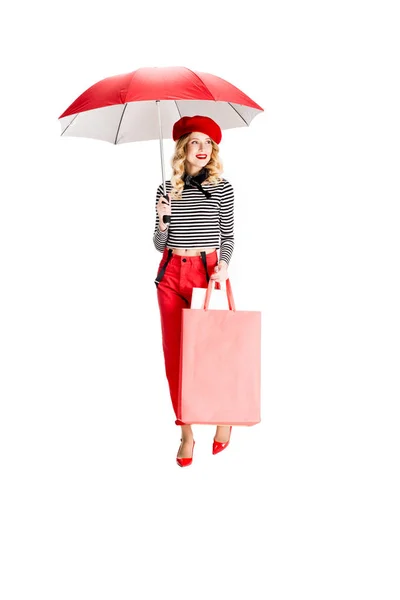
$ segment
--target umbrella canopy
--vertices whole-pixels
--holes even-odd
[[[262,108],[235,86],[220,77],[207,73],[194,71],[184,67],[144,67],[127,74],[112,76],[97,82],[80,95],[59,117],[62,136],[86,137],[107,141],[114,144],[159,139],[161,156],[163,181],[165,195],[165,182],[162,138],[172,138],[173,124],[183,116],[204,115],[216,121],[222,130],[232,128],[249,126],[254,117],[263,112]]]
[[[204,115],[213,118],[222,129],[248,126],[256,115],[264,110],[236,87],[223,79],[212,74],[193,71],[184,67],[144,67],[127,74],[110,77],[97,82],[80,95],[63,113],[59,118],[62,135],[89,137],[117,144],[129,142],[159,139],[160,135],[156,102],[160,101],[162,129],[161,133],[163,138],[171,138],[173,124],[183,116]]]

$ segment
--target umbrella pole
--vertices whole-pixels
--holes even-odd
[[[163,186],[164,196],[166,196],[165,174],[164,169],[164,163],[163,144],[162,127],[161,118],[160,101],[156,100],[157,107],[158,111],[159,132],[160,140],[160,152],[161,158],[162,172],[162,176]]]

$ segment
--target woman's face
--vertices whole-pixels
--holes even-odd
[[[212,151],[212,142],[210,137],[200,132],[192,132],[189,137],[186,149],[186,160],[185,164],[186,172],[190,175],[196,175],[204,167],[205,167],[210,160]]]

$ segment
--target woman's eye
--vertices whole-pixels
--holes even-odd
[[[192,140],[192,142],[190,143],[194,144],[198,144],[198,140]],[[211,145],[211,140],[207,140],[207,144]]]

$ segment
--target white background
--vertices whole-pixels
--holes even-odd
[[[261,15],[259,2],[176,3],[72,2],[62,5],[39,2],[19,4],[3,13],[2,32],[0,275],[1,599],[82,600],[177,598],[253,598],[257,600],[399,599],[399,257],[399,25],[394,2],[267,2]],[[158,142],[117,146],[89,139],[61,138],[58,117],[88,86],[108,76],[129,72],[144,66],[182,66],[215,74],[236,85],[266,110],[247,128],[225,131],[220,147],[225,176],[235,188],[235,249],[229,270],[237,308],[262,310],[262,423],[251,428],[234,428],[230,447],[220,455],[211,456],[213,427],[195,427],[196,448],[192,467],[180,470],[174,462],[179,442],[165,377],[154,279],[161,256],[152,244],[155,192],[162,179]],[[164,141],[167,175],[174,142]]]

